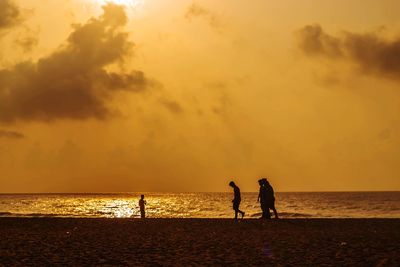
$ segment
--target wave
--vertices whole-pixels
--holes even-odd
[[[301,213],[283,212],[278,212],[279,217],[284,218],[308,218],[315,217],[311,214]],[[260,213],[255,213],[250,216],[250,217],[254,218],[261,217],[262,215],[261,211]]]
[[[282,212],[281,212],[277,214],[281,217],[288,218],[306,218],[315,217],[311,214],[301,213]]]
[[[66,214],[42,213],[20,213],[4,212],[0,212],[0,217],[25,217],[29,218],[42,217],[77,217],[77,215],[71,214]]]

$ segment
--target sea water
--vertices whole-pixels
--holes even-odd
[[[140,216],[138,201],[141,193],[117,193],[113,194],[0,194],[0,217],[83,217],[94,218],[98,217],[107,218],[135,218]],[[281,218],[400,218],[400,192],[322,192],[288,193],[276,193],[276,207]],[[147,202],[146,209],[146,216],[152,218],[233,218],[232,202],[232,193],[144,193]],[[261,216],[261,210],[257,199],[258,193],[242,193],[242,201],[240,209],[246,212],[246,218],[257,218]]]

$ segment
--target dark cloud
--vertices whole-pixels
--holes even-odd
[[[13,131],[1,130],[0,128],[0,138],[6,138],[17,139],[21,139],[25,137],[22,133]]]
[[[324,32],[320,25],[308,25],[299,31],[300,40],[299,46],[306,54],[311,55],[322,55],[335,57],[342,56],[341,44],[341,40],[335,37],[329,35]]]
[[[176,114],[180,114],[184,111],[181,105],[177,102],[172,100],[166,99],[160,99],[160,103],[171,112]]]
[[[200,18],[205,20],[212,27],[221,31],[222,25],[221,21],[217,15],[207,8],[200,5],[196,3],[192,3],[187,9],[185,16],[186,19],[190,20],[193,18]]]
[[[21,21],[21,13],[19,9],[13,1],[9,0],[0,0],[0,30],[9,28],[14,26],[20,23]]]
[[[375,75],[386,78],[400,80],[400,38],[391,39],[383,38],[379,32],[373,32],[361,34],[357,33],[345,32],[338,37],[327,34],[323,30],[320,25],[307,25],[299,31],[299,47],[309,56],[315,56],[328,57],[332,59],[342,59],[347,60],[356,64],[363,73]]]
[[[18,64],[11,68],[0,70],[0,122],[6,123],[18,120],[50,121],[58,119],[80,119],[97,118],[102,119],[107,117],[112,113],[109,104],[115,94],[120,91],[135,92],[141,92],[145,90],[148,83],[143,73],[139,71],[128,72],[124,71],[116,71],[118,64],[122,63],[125,57],[131,54],[134,44],[128,40],[128,33],[121,30],[127,22],[127,17],[123,7],[111,3],[103,7],[104,13],[100,17],[91,19],[85,24],[74,25],[74,29],[64,45],[57,51],[35,62],[26,61]],[[112,65],[114,71],[109,70]]]

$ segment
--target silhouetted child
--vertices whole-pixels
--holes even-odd
[[[139,200],[139,204],[141,216],[141,218],[145,218],[145,209],[146,201],[144,199],[144,195],[141,195],[141,199]]]
[[[241,213],[242,218],[242,220],[246,212],[241,211],[239,208],[241,200],[241,195],[239,187],[235,185],[235,184],[232,180],[229,184],[234,190],[234,199],[232,200],[233,206],[233,208],[235,212],[235,220],[237,220],[238,213]]]

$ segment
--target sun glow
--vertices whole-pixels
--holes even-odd
[[[142,4],[144,0],[94,0],[101,5],[103,5],[107,3],[113,3],[130,7],[134,8]]]

